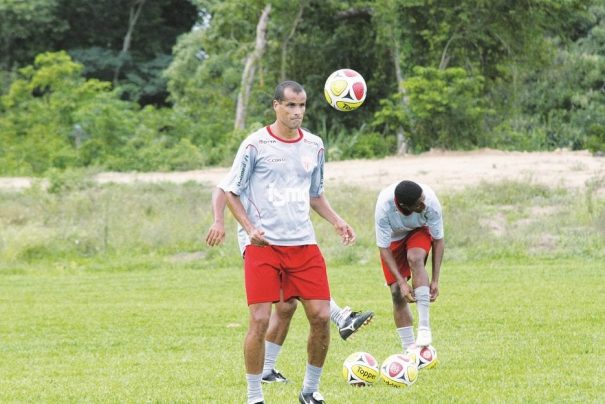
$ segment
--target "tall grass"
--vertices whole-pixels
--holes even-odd
[[[185,250],[199,250],[205,229],[210,220],[209,213],[209,193],[204,187],[192,183],[183,185],[166,184],[125,186],[119,185],[98,186],[50,194],[38,187],[19,194],[9,193],[0,194],[0,222],[3,229],[0,241],[0,258],[5,262],[33,262],[41,260],[77,259],[106,256],[130,256],[142,254],[170,254]]]
[[[227,212],[227,245],[221,249],[206,249],[203,242],[206,230],[211,223],[210,198],[211,187],[193,183],[173,184],[95,185],[87,182],[83,187],[72,187],[51,193],[38,186],[19,193],[0,193],[0,268],[11,268],[63,261],[129,260],[141,256],[187,259],[188,252],[214,266],[240,265],[236,250],[235,223]],[[520,260],[532,258],[561,258],[583,256],[601,259],[605,257],[605,200],[602,183],[596,182],[585,190],[581,191],[514,182],[503,182],[495,184],[482,183],[478,187],[440,194],[445,216],[447,259],[451,261],[486,260],[505,257]],[[376,256],[373,222],[375,200],[378,190],[342,187],[328,189],[327,197],[338,211],[356,230],[358,241],[354,248],[342,249],[330,225],[313,215],[319,244],[334,264],[362,264],[373,262]]]

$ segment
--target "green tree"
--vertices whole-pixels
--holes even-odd
[[[381,41],[391,44],[391,54],[397,53],[401,71],[397,80],[405,79],[418,66],[445,69],[449,67],[462,67],[473,76],[486,78],[482,89],[476,96],[488,99],[487,103],[498,109],[499,113],[491,116],[483,130],[489,130],[519,113],[519,103],[524,84],[524,72],[547,66],[551,60],[552,42],[548,39],[556,36],[564,41],[575,34],[573,21],[584,13],[588,2],[579,0],[562,2],[550,0],[539,0],[528,2],[512,2],[504,0],[488,1],[483,0],[445,1],[438,2],[430,1],[380,0],[376,2],[375,24]],[[398,98],[404,113],[409,99],[403,95]],[[393,99],[384,102],[388,105]]]
[[[0,70],[9,71],[32,63],[37,54],[49,51],[66,50],[78,61],[85,64],[85,76],[111,82],[120,87],[123,99],[138,100],[142,104],[165,105],[167,94],[166,85],[162,72],[171,62],[172,48],[180,34],[190,31],[200,16],[196,7],[188,0],[130,0],[126,1],[116,0],[81,1],[77,0],[0,0]],[[8,87],[12,75],[1,73],[2,88]]]
[[[361,127],[371,116],[370,110],[384,86],[379,79],[375,84],[372,79],[374,62],[378,60],[369,9],[363,8],[348,9],[355,2],[325,1],[298,2],[298,7],[292,7],[292,1],[273,1],[267,31],[267,48],[260,61],[249,97],[246,126],[250,128],[264,124],[271,119],[271,99],[274,86],[283,78],[297,80],[305,86],[308,97],[308,112],[305,125],[315,131],[326,129],[324,135],[336,134],[341,128]],[[208,7],[209,24],[181,37],[175,49],[175,58],[167,72],[169,90],[176,107],[184,111],[204,128],[202,139],[194,139],[195,144],[219,145],[227,143],[236,144],[241,135],[232,131],[235,114],[235,102],[239,90],[246,57],[255,48],[256,26],[266,1],[229,0],[213,4]],[[330,108],[323,98],[323,83],[333,70],[348,66],[362,73],[373,92],[362,109],[353,114],[339,113]],[[232,159],[232,151],[225,155]]]
[[[480,96],[484,81],[481,76],[470,76],[462,68],[453,68],[441,69],[416,67],[412,75],[407,78],[404,83],[406,96],[409,97],[409,106],[405,111],[401,110],[399,101],[400,93],[396,94],[389,100],[383,102],[383,108],[376,113],[374,124],[383,129],[401,126],[405,127],[408,134],[411,148],[417,152],[425,151],[431,148],[461,149],[484,145],[484,117],[490,112],[483,104],[483,100]]]
[[[50,169],[95,166],[118,171],[129,170],[170,170],[198,168],[208,162],[208,158],[191,141],[197,130],[193,121],[171,109],[148,106],[141,110],[136,102],[120,100],[118,92],[111,90],[111,83],[85,78],[82,73],[84,66],[73,61],[66,52],[40,54],[33,65],[20,69],[18,79],[13,82],[7,94],[0,99],[0,175],[40,175]]]
[[[605,144],[601,128],[605,125],[605,38],[605,5],[601,4],[590,8],[587,14],[576,21],[575,41],[568,46],[557,48],[552,57],[553,63],[543,69],[527,72],[523,85],[525,89],[520,98],[520,104],[524,114],[516,129],[526,137],[533,140],[535,148],[548,149],[563,147],[574,149],[588,148],[594,151],[605,151]]]
[[[172,49],[179,35],[190,30],[198,19],[198,9],[188,0],[156,0],[152,1],[136,0],[100,0],[92,2],[84,2],[76,0],[60,0],[60,6],[58,17],[70,25],[71,35],[65,35],[58,44],[61,49],[65,49],[78,61],[86,65],[85,76],[112,82],[120,86],[123,98],[138,101],[142,104],[164,105],[168,94],[162,73],[172,59]]]
[[[56,43],[69,28],[65,22],[58,19],[56,15],[60,0],[33,0],[29,1],[15,0],[0,0],[0,94],[4,93],[9,86],[18,68],[32,62],[37,53],[54,48]]]
[[[64,52],[40,54],[36,59],[33,65],[20,69],[18,79],[13,82],[7,94],[1,98],[3,113],[0,119],[0,135],[6,148],[0,154],[0,158],[11,162],[18,161],[19,172],[23,174],[39,174],[51,167],[66,168],[64,167],[90,164],[75,146],[77,139],[82,140],[76,130],[76,125],[93,139],[82,148],[87,149],[92,144],[103,145],[104,149],[111,148],[111,139],[127,135],[128,128],[123,127],[123,117],[133,108],[129,104],[121,101],[110,92],[110,83],[98,81],[94,79],[86,80],[82,77],[83,66],[72,61],[68,54]],[[100,129],[91,123],[102,119],[104,113],[107,122],[112,122],[113,127]],[[6,167],[15,167],[13,162]]]

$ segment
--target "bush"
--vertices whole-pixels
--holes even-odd
[[[47,192],[54,194],[59,194],[72,191],[88,189],[94,185],[94,180],[90,174],[92,173],[86,170],[70,168],[65,170],[60,170],[56,168],[50,168],[45,174],[45,176],[48,180],[48,185]]]
[[[384,136],[375,132],[365,133],[365,126],[356,131],[351,133],[341,129],[337,134],[330,134],[322,135],[326,152],[326,159],[333,161],[338,160],[368,158],[380,158],[390,154],[394,151],[394,143],[395,139],[392,137]]]
[[[600,152],[605,152],[605,127],[598,125],[591,125],[588,131],[586,145],[587,149],[595,153]]]
[[[483,105],[482,93],[484,80],[482,76],[471,76],[462,68],[437,69],[433,68],[415,67],[412,75],[403,82],[406,92],[406,102],[402,103],[402,94],[396,94],[381,102],[383,108],[374,115],[373,127],[381,128],[384,132],[391,134],[400,126],[406,129],[409,149],[418,152],[425,151],[432,148],[455,149],[469,149],[480,145],[483,135],[485,117],[492,112]]]

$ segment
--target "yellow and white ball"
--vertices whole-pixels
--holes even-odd
[[[343,368],[342,371],[343,377],[348,384],[355,386],[367,386],[373,384],[378,378],[379,372],[378,361],[370,354],[366,352],[355,352],[347,357],[343,364]]]
[[[415,353],[418,358],[418,369],[430,369],[436,367],[439,363],[436,349],[431,345],[427,346],[418,348]]]
[[[350,112],[360,107],[366,99],[367,91],[367,86],[363,77],[357,72],[351,69],[341,69],[332,73],[327,79],[324,86],[324,94],[327,101],[332,107],[339,111]]]
[[[383,363],[381,367],[381,379],[388,385],[395,387],[408,387],[415,383],[418,378],[418,367],[416,363],[416,358],[408,354],[395,354],[388,357]]]

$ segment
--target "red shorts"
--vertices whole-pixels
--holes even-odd
[[[404,239],[392,242],[389,247],[396,261],[399,272],[404,278],[409,279],[411,276],[411,272],[407,258],[407,250],[413,248],[421,248],[426,251],[428,257],[432,244],[432,238],[427,227],[422,227],[412,231]],[[381,257],[382,266],[386,282],[390,285],[396,282],[396,277],[392,274],[384,260]]]
[[[318,245],[288,246],[278,246],[272,245],[263,247],[252,245],[247,245],[244,256],[245,286],[248,305],[257,303],[276,302],[280,300],[280,290],[283,291],[283,299],[288,300],[295,297],[307,300],[330,300],[330,292],[325,262]]]

